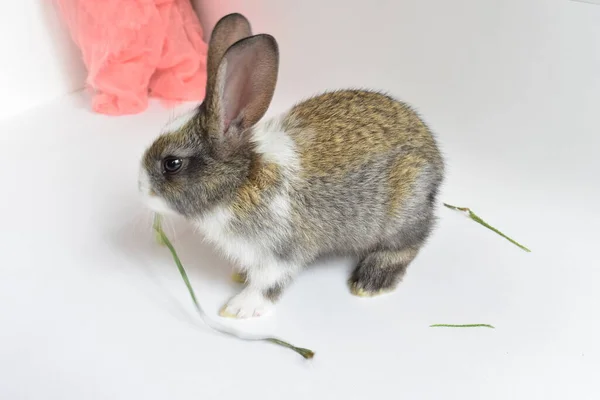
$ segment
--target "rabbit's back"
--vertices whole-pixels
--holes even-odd
[[[443,163],[434,139],[427,126],[410,107],[383,94],[368,91],[349,90],[326,93],[297,104],[285,115],[276,120],[276,125],[291,142],[281,149],[293,147],[294,157],[286,157],[289,169],[286,189],[291,221],[289,235],[278,247],[282,256],[304,259],[326,253],[360,253],[368,250],[385,240],[396,240],[399,233],[406,237],[419,230],[420,221],[431,218],[434,199],[443,174]]]
[[[425,124],[409,106],[386,95],[377,92],[358,90],[346,90],[325,93],[311,98],[294,106],[283,121],[283,128],[294,140],[302,165],[302,175],[307,176],[341,174],[377,158],[398,150],[413,154],[422,161],[441,166],[441,158],[433,137]]]

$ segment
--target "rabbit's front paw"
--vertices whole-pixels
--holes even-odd
[[[247,288],[237,295],[232,298],[225,306],[221,308],[219,315],[223,317],[242,319],[263,316],[268,314],[272,311],[273,303],[269,300],[260,292],[255,290],[251,290]]]

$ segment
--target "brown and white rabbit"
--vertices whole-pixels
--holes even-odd
[[[286,113],[270,120],[260,122],[272,99],[278,74],[278,47],[274,37],[264,34],[252,36],[249,22],[241,14],[231,14],[218,21],[209,43],[207,89],[205,101],[174,129],[156,139],[143,156],[140,177],[140,189],[153,210],[179,214],[199,227],[207,238],[232,259],[246,280],[246,287],[220,310],[222,316],[244,318],[263,315],[271,309],[285,287],[302,268],[324,254],[356,255],[360,260],[349,280],[352,293],[363,297],[393,290],[432,230],[437,190],[443,179],[443,161],[430,130],[410,107],[388,96],[371,91],[345,90],[326,93],[297,104]]]

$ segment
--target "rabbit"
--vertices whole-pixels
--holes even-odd
[[[409,106],[379,92],[363,90],[342,90],[326,92],[294,105],[290,110],[269,120],[261,121],[272,100],[278,75],[279,53],[277,41],[269,34],[252,35],[250,22],[238,13],[225,16],[216,24],[209,42],[206,96],[202,103],[156,139],[142,156],[139,180],[140,193],[154,211],[182,216],[200,229],[206,238],[232,260],[245,282],[245,287],[219,310],[220,316],[235,318],[257,317],[271,312],[284,289],[303,268],[321,256],[342,254],[359,260],[348,281],[351,293],[363,297],[373,296],[394,290],[431,232],[435,219],[436,198],[444,176],[444,164],[439,148],[429,128]]]

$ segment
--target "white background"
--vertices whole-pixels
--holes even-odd
[[[25,111],[83,87],[85,78],[85,71],[76,46],[72,43],[68,31],[61,21],[58,11],[54,6],[54,0],[19,0],[17,1],[4,1],[0,15],[0,52],[2,56],[0,64],[0,120],[17,115]]]
[[[86,94],[71,95],[36,108],[30,108],[78,86],[84,79],[74,51],[58,25],[52,39],[41,32],[48,27],[32,17],[37,6],[11,6],[1,18],[12,22],[21,35],[1,33],[7,61],[0,68],[2,111],[6,113],[21,92],[26,99],[0,125],[0,169],[2,222],[0,264],[0,398],[21,399],[375,398],[442,399],[597,399],[600,395],[599,263],[597,257],[600,192],[600,6],[559,0],[430,0],[361,2],[335,0],[273,1],[227,2],[227,8],[197,4],[207,30],[225,13],[238,10],[248,15],[256,29],[277,36],[282,51],[280,82],[273,107],[273,113],[314,92],[347,86],[381,88],[415,105],[436,132],[447,159],[448,173],[440,200],[469,207],[534,250],[528,254],[457,213],[441,208],[438,228],[395,294],[371,300],[352,298],[345,285],[351,260],[324,260],[304,273],[285,294],[274,316],[264,320],[231,323],[247,331],[272,333],[318,352],[316,358],[308,364],[294,354],[270,345],[242,343],[212,334],[199,323],[167,250],[154,246],[149,228],[150,215],[142,209],[135,189],[139,155],[173,113],[153,104],[145,114],[113,118],[90,113]],[[184,223],[175,220],[171,233],[202,303],[211,315],[239,288],[227,280],[230,267]],[[496,329],[432,329],[432,323],[491,323]],[[34,74],[41,59],[47,75]],[[34,45],[23,44],[25,34]]]

